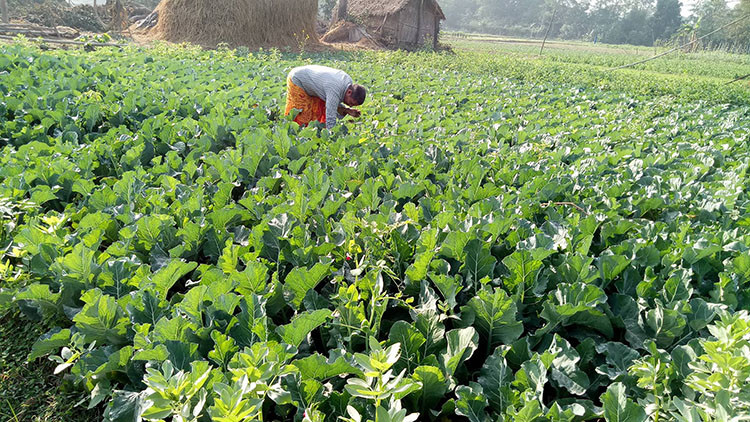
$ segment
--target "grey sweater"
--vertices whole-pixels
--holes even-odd
[[[324,66],[316,65],[310,65],[293,68],[289,74],[293,83],[301,88],[309,95],[317,97],[325,101],[326,105],[326,128],[331,129],[336,125],[338,118],[343,118],[344,116],[338,114],[337,109],[344,99],[347,89],[353,84],[353,80],[348,74],[343,71]]]

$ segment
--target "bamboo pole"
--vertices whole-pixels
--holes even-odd
[[[746,75],[738,77],[731,81],[726,83],[725,85],[729,85],[733,83],[738,82],[738,81],[746,79],[750,77],[750,74],[746,74]]]
[[[559,2],[555,3],[555,7],[547,29],[545,35],[544,39],[543,39],[540,51],[540,56],[542,55],[545,45],[547,39],[555,19],[557,10],[558,8]]]
[[[0,0],[0,8],[2,11],[2,19],[3,23],[9,23],[9,18],[8,5],[7,0]]]
[[[416,34],[415,39],[415,45],[419,45],[420,43],[420,35],[422,23],[422,16],[424,8],[424,0],[420,0],[418,11],[417,22]]]
[[[338,7],[336,20],[339,21],[346,20],[348,16],[348,0],[339,0],[339,4]]]

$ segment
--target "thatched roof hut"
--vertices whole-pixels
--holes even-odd
[[[364,24],[370,34],[376,34],[391,47],[414,47],[432,43],[433,47],[437,47],[440,20],[445,20],[444,13],[436,0],[348,0],[347,14]],[[338,4],[333,12],[333,16],[339,16]]]
[[[291,46],[295,47],[318,43],[315,25],[317,20],[317,0],[162,0],[153,13],[159,19],[149,31],[150,37],[178,43],[189,42],[208,47],[215,47],[222,42],[234,47],[242,46],[253,47]]]

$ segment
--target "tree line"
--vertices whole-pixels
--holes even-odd
[[[731,7],[732,0],[697,0],[689,17],[683,17],[681,0],[450,0],[439,0],[447,18],[444,24],[444,29],[533,38],[543,37],[551,22],[549,37],[553,38],[583,40],[616,44],[651,45],[693,40],[710,33],[732,21],[750,13],[750,0],[741,0],[739,5]],[[708,48],[747,49],[750,44],[750,17],[724,29],[703,40],[701,45]]]

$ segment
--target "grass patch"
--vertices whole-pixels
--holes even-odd
[[[28,363],[26,359],[36,339],[46,331],[44,324],[32,323],[15,310],[0,316],[0,422],[54,422],[58,421],[73,422],[96,421],[101,420],[101,409],[86,410],[86,401],[76,408],[76,403],[85,398],[85,394],[75,388],[63,377],[53,374],[55,364],[47,359],[39,359]]]

